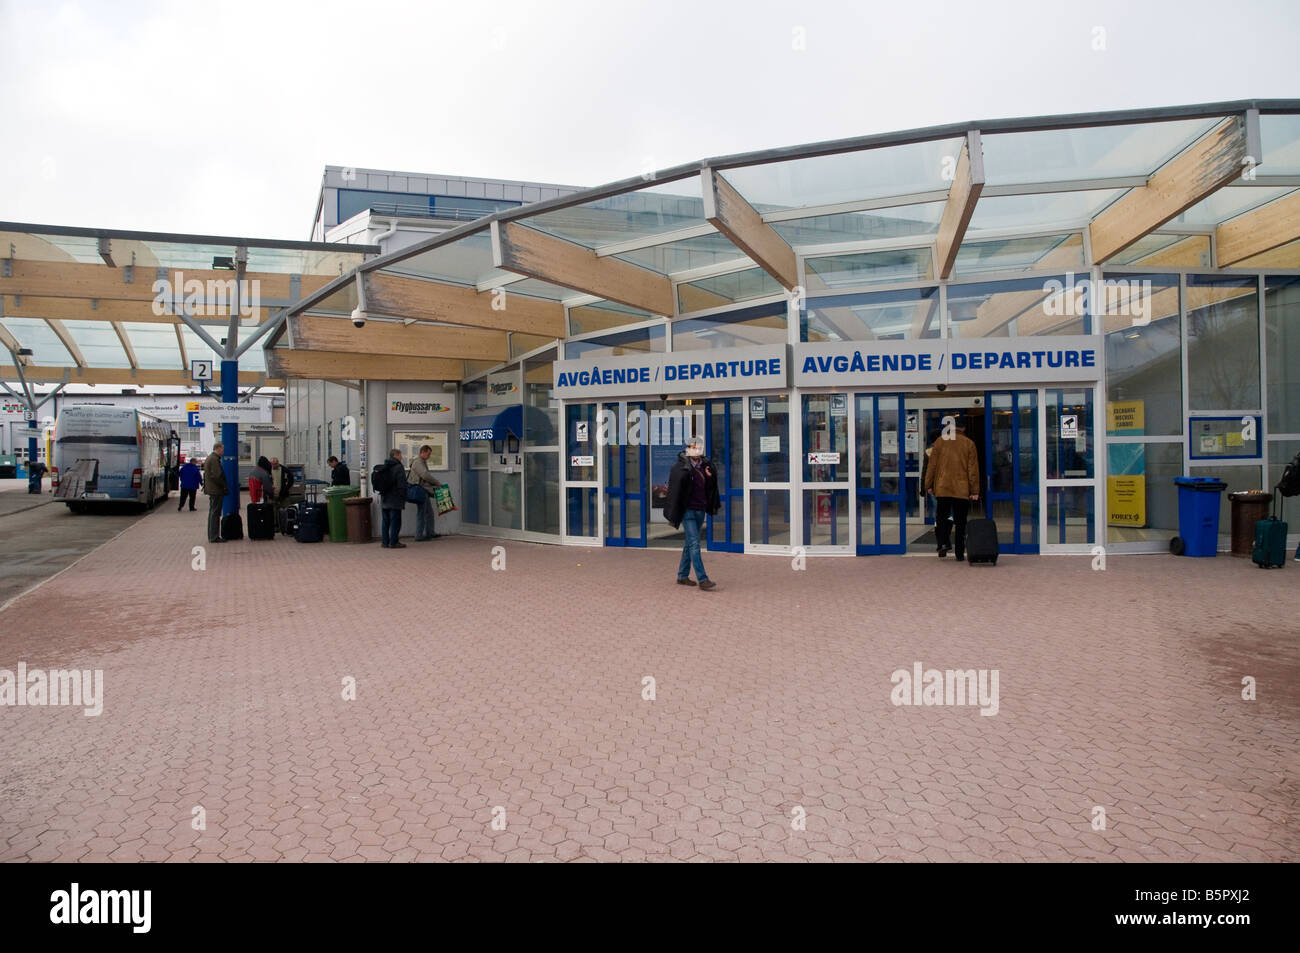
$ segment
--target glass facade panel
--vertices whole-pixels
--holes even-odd
[[[720,307],[737,302],[775,295],[784,290],[777,280],[760,267],[701,279],[692,282],[679,284],[677,290],[679,313],[683,314]]]
[[[457,501],[462,520],[466,523],[487,526],[489,521],[488,505],[489,497],[489,474],[487,453],[470,452],[461,454],[463,479],[462,498]]]
[[[933,279],[933,257],[929,248],[914,248],[811,258],[805,259],[806,287],[810,293],[830,291],[867,284],[900,283]]]
[[[1111,404],[1106,431],[1111,436],[1178,435],[1182,434],[1182,372],[1178,275],[1165,274],[1109,276],[1093,302],[1096,309],[1103,312],[1101,319],[1105,332],[1107,401]]]
[[[1300,434],[1300,277],[1268,277],[1265,284],[1265,343],[1268,383],[1268,428],[1271,433],[1287,433]]]
[[[803,481],[808,482],[848,482],[853,463],[849,460],[848,434],[848,399],[846,394],[806,394],[802,396],[803,412]]]
[[[648,352],[664,352],[666,348],[665,324],[657,324],[645,327],[607,334],[565,343],[565,355],[569,359],[588,356],[615,356]]]
[[[0,322],[13,336],[21,347],[33,350],[32,363],[36,366],[52,367],[73,366],[73,359],[52,328],[43,319],[7,317],[0,320]],[[4,359],[9,360],[7,351]]]
[[[569,308],[569,322],[570,334],[575,335],[618,328],[626,325],[641,323],[654,317],[651,313],[612,302],[606,301],[596,304]]]
[[[1090,486],[1047,487],[1047,528],[1045,542],[1051,544],[1092,544],[1095,540],[1094,488]]]
[[[850,540],[849,490],[813,489],[803,491],[803,546],[849,546]]]
[[[996,272],[1048,270],[1054,271],[1069,270],[1085,273],[1084,248],[1081,233],[1074,233],[1051,236],[963,242],[954,263],[953,277],[961,278]]]
[[[595,403],[567,404],[565,408],[566,428],[567,479],[571,481],[597,481],[595,458],[598,452],[597,407]],[[591,457],[591,464],[582,463],[581,459]],[[579,462],[575,464],[575,458],[579,458]]]
[[[1263,155],[1263,165],[1270,175],[1300,175],[1300,115],[1275,115],[1267,114],[1260,116],[1260,136]]]
[[[1093,428],[1093,391],[1089,386],[1072,389],[1046,389],[1046,479],[1089,479],[1094,475]]]
[[[679,319],[672,324],[674,352],[680,351],[726,347],[740,347],[787,343],[787,304],[783,301],[740,310],[693,318]]]
[[[977,202],[968,227],[968,234],[997,229],[1038,227],[1055,228],[1062,226],[1077,227],[1093,218],[1124,193],[1124,189],[1099,189],[1094,190],[983,197]]]
[[[518,472],[508,473],[501,471],[492,471],[490,475],[491,489],[491,525],[500,528],[519,529],[521,525],[520,501],[521,480],[522,474]]]
[[[801,341],[936,339],[941,335],[938,311],[939,295],[937,287],[881,292],[830,296],[805,299],[805,309],[801,314]]]
[[[524,361],[524,432],[525,447],[554,447],[558,445],[559,424],[559,401],[552,398],[553,380],[553,366],[556,350],[552,349]]]
[[[789,491],[785,489],[773,490],[750,490],[750,504],[749,543],[753,545],[790,545],[790,522]]]
[[[594,487],[570,487],[567,492],[567,532],[569,536],[595,538],[600,534],[598,499],[599,489]]]
[[[749,482],[754,483],[785,482],[789,480],[790,429],[788,396],[783,395],[767,397],[750,397],[747,402],[746,412],[749,424]]]
[[[945,202],[931,202],[858,212],[848,212],[771,222],[772,228],[795,249],[838,243],[888,239],[917,238],[930,238],[937,234],[945,206]]]
[[[1260,407],[1259,326],[1257,283],[1255,278],[1188,275],[1187,280],[1187,321],[1189,406],[1192,411],[1250,410]]]
[[[557,452],[529,452],[524,454],[525,472],[524,471],[526,529],[532,532],[558,535],[560,531],[560,495],[559,457]]]
[[[1149,542],[1165,543],[1178,533],[1178,493],[1174,479],[1183,474],[1183,449],[1180,443],[1125,443],[1111,442],[1108,447],[1107,510],[1107,540],[1114,543]]]
[[[607,244],[626,241],[705,224],[699,174],[682,179],[572,207],[544,213],[527,219],[527,226],[592,248]]]
[[[949,334],[955,338],[968,338],[1088,334],[1091,324],[1080,288],[1065,275],[1046,275],[1041,277],[948,286]],[[1073,290],[1062,293],[1067,287]]]

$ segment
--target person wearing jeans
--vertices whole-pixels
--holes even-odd
[[[374,480],[377,484],[384,487],[379,493],[382,512],[382,548],[407,548],[399,541],[403,509],[407,502],[407,491],[408,483],[400,449],[393,448],[385,462],[381,466],[384,472],[384,482]]]
[[[670,474],[668,491],[665,503],[665,516],[670,525],[683,528],[685,540],[677,574],[678,585],[695,586],[697,582],[689,578],[693,567],[700,589],[706,591],[716,588],[716,583],[709,579],[703,565],[701,553],[701,538],[707,516],[719,512],[720,506],[716,465],[703,454],[704,442],[702,437],[693,437],[679,456]]]

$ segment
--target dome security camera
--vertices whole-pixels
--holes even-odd
[[[947,385],[944,383],[939,383],[937,386],[938,391],[943,392],[947,390]]]
[[[368,316],[366,312],[359,308],[351,311],[351,321],[355,327],[360,328],[365,326]]]

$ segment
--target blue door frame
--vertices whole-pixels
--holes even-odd
[[[864,407],[870,407],[872,444],[871,453],[871,487],[863,487],[861,472],[855,474],[855,494],[858,508],[869,502],[873,509],[874,538],[865,544],[860,537],[856,550],[858,555],[905,554],[907,543],[906,516],[907,509],[905,499],[907,483],[906,475],[905,436],[902,431],[905,424],[905,398],[903,394],[856,394],[854,398],[854,426],[860,432],[859,416]],[[880,485],[881,409],[896,412],[894,432],[897,444],[898,474],[897,492],[885,494]],[[881,544],[881,503],[896,503],[900,521],[898,543]],[[855,518],[861,523],[859,513],[855,511]]]
[[[647,535],[647,456],[645,444],[647,426],[644,402],[627,402],[625,407],[618,402],[602,403],[603,414],[613,413],[614,430],[604,449],[606,459],[605,488],[607,517],[604,541],[607,546],[646,548]],[[631,446],[626,443],[628,428],[627,416],[638,409],[642,416],[640,444]],[[628,502],[637,504],[638,517],[628,523]],[[640,490],[630,492],[627,487],[630,470]]]
[[[985,453],[985,491],[982,501],[982,515],[992,519],[995,502],[1010,502],[1013,516],[1010,542],[999,542],[1002,553],[1037,554],[1040,550],[1036,535],[1039,506],[1039,489],[1037,477],[1038,445],[1037,414],[1043,412],[1037,405],[1037,390],[985,391],[986,420],[984,429]],[[995,397],[1009,397],[1011,402],[1011,490],[994,491],[996,464],[994,445],[995,414]],[[1032,450],[1031,456],[1034,462],[1034,476],[1032,480],[1025,479],[1020,467],[1025,441]],[[1028,432],[1021,425],[1021,412],[1027,409],[1034,409],[1033,423]],[[1026,504],[1034,526],[1024,526]],[[1006,534],[1005,527],[999,527],[999,538]]]
[[[744,546],[743,508],[744,492],[743,447],[733,447],[732,422],[736,417],[744,428],[744,398],[706,400],[705,429],[707,455],[719,467],[718,486],[721,507],[718,514],[710,516],[707,521],[706,546],[709,551],[743,552]],[[714,438],[714,421],[720,422],[721,446]],[[741,467],[730,466],[733,457],[741,460]],[[732,500],[740,502],[738,507],[732,507]]]

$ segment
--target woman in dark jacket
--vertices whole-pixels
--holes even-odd
[[[690,578],[690,571],[694,568],[699,587],[705,591],[716,588],[716,584],[707,577],[701,558],[701,536],[704,530],[706,516],[716,514],[720,508],[717,473],[717,468],[713,461],[703,455],[704,442],[702,437],[694,437],[689,441],[670,474],[667,497],[665,503],[665,516],[670,525],[684,529],[685,541],[677,575],[677,584],[689,586],[697,585]]]
[[[402,452],[398,449],[393,449],[384,464],[385,476],[384,489],[379,492],[382,512],[382,548],[406,548],[406,544],[399,543],[402,511],[407,502],[407,477],[402,462]]]

